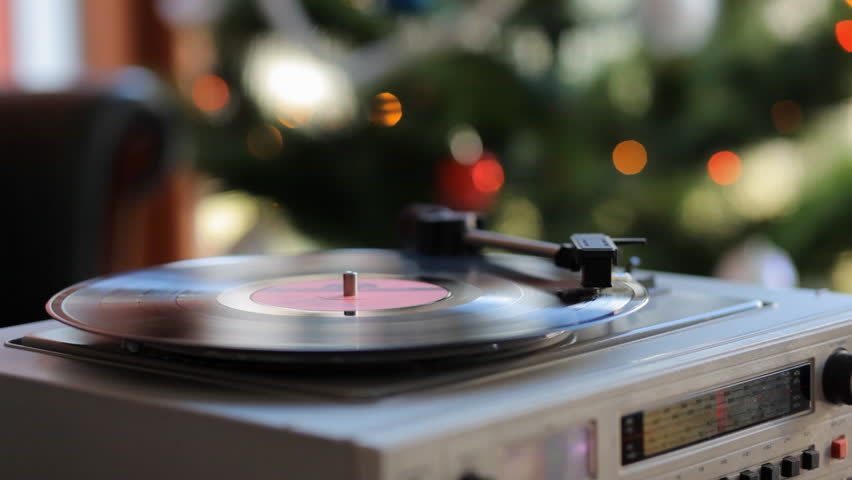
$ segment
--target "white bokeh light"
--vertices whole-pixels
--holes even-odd
[[[554,54],[552,45],[545,32],[540,28],[527,27],[516,29],[509,33],[509,41],[511,60],[522,74],[532,77],[537,77],[543,75],[552,67]]]
[[[743,153],[743,171],[740,179],[733,187],[731,199],[741,215],[752,220],[762,220],[774,218],[784,214],[794,205],[801,195],[803,178],[802,157],[797,147],[793,142],[783,139],[775,139],[759,145]]]
[[[763,9],[763,19],[768,31],[779,40],[786,41],[794,41],[798,39],[812,27],[818,24],[826,15],[830,3],[826,0],[770,0]]]
[[[704,46],[714,29],[719,15],[719,0],[646,0],[639,3],[644,33],[650,51],[656,56],[665,58],[676,57],[692,53]]]
[[[472,165],[482,156],[483,146],[481,139],[479,135],[474,128],[469,125],[462,125],[453,129],[450,133],[449,142],[451,153],[454,159],[461,164],[466,165]]]
[[[355,111],[355,96],[351,83],[342,71],[329,63],[324,62],[308,53],[290,46],[279,37],[267,36],[256,41],[248,51],[245,69],[245,79],[249,90],[263,113],[270,118],[289,119],[300,126],[320,127],[333,125],[338,126],[352,119]]]

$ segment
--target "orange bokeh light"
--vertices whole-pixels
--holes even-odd
[[[369,119],[371,123],[388,127],[396,125],[402,117],[402,108],[401,103],[396,96],[388,92],[383,92],[374,97]]]
[[[633,140],[627,140],[619,143],[614,149],[612,155],[613,163],[618,171],[626,175],[633,175],[642,171],[647,163],[647,153],[644,147],[640,142]]]
[[[474,164],[471,171],[471,177],[475,188],[483,193],[493,193],[499,191],[503,186],[505,177],[503,169],[499,162],[494,158],[490,156],[485,156]]]
[[[791,100],[783,100],[775,103],[771,108],[771,116],[773,124],[777,131],[783,134],[788,134],[800,129],[802,118],[802,111],[799,104]]]
[[[292,129],[307,125],[313,121],[314,111],[311,109],[306,107],[302,108],[289,108],[285,109],[282,107],[281,113],[277,115],[277,118],[280,123],[285,126]]]
[[[835,27],[835,32],[837,40],[841,47],[848,52],[852,52],[852,20],[845,20],[837,23]]]
[[[227,83],[219,76],[212,74],[207,74],[197,79],[193,84],[191,90],[192,99],[195,106],[202,111],[210,113],[223,109],[229,100],[230,93]]]
[[[741,175],[742,169],[742,164],[740,158],[732,152],[728,151],[722,151],[713,155],[708,162],[707,169],[712,180],[716,183],[722,185],[729,185],[735,183]]]

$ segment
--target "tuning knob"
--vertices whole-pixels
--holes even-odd
[[[852,405],[852,354],[842,348],[830,355],[825,364],[823,375],[823,391],[827,400],[833,403]]]

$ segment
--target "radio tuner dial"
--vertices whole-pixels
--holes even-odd
[[[842,349],[831,354],[825,364],[823,374],[823,392],[827,400],[833,403],[840,404],[852,405],[852,353]]]

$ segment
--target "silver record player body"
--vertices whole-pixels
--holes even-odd
[[[428,357],[398,358],[382,367],[369,362],[347,363],[346,355],[331,363],[248,369],[233,368],[234,357],[193,360],[184,356],[186,345],[171,344],[146,352],[147,338],[133,337],[129,345],[143,346],[141,351],[128,351],[128,343],[47,321],[0,329],[0,410],[5,416],[0,432],[0,467],[8,478],[296,478],[360,480],[571,480],[614,479],[712,480],[776,464],[812,448],[823,456],[818,468],[803,471],[802,479],[845,478],[852,475],[852,459],[832,458],[831,442],[852,433],[852,408],[827,401],[822,374],[828,358],[840,349],[852,349],[852,296],[802,289],[776,290],[660,272],[644,307],[565,328],[541,329],[556,318],[545,313],[531,320],[541,335],[509,334],[493,344],[522,342],[503,356],[488,357],[474,334],[463,344],[479,346],[468,352],[453,349],[452,362]],[[643,412],[648,419],[669,406],[727,391],[748,392],[793,372],[808,372],[808,404],[721,434],[652,451],[648,446],[641,461],[627,460],[632,448],[625,424]],[[540,271],[525,271],[528,277],[556,279],[543,265]],[[348,345],[367,339],[346,333],[338,343]],[[245,350],[245,345],[216,345],[213,351]],[[488,314],[476,314],[467,326],[487,321]],[[510,330],[497,314],[496,328]],[[260,280],[251,276],[232,288]],[[388,353],[366,348],[368,356]],[[396,329],[390,339],[407,338]],[[512,269],[511,256],[500,267]],[[370,322],[384,317],[363,315]],[[342,314],[333,320],[353,320]]]

